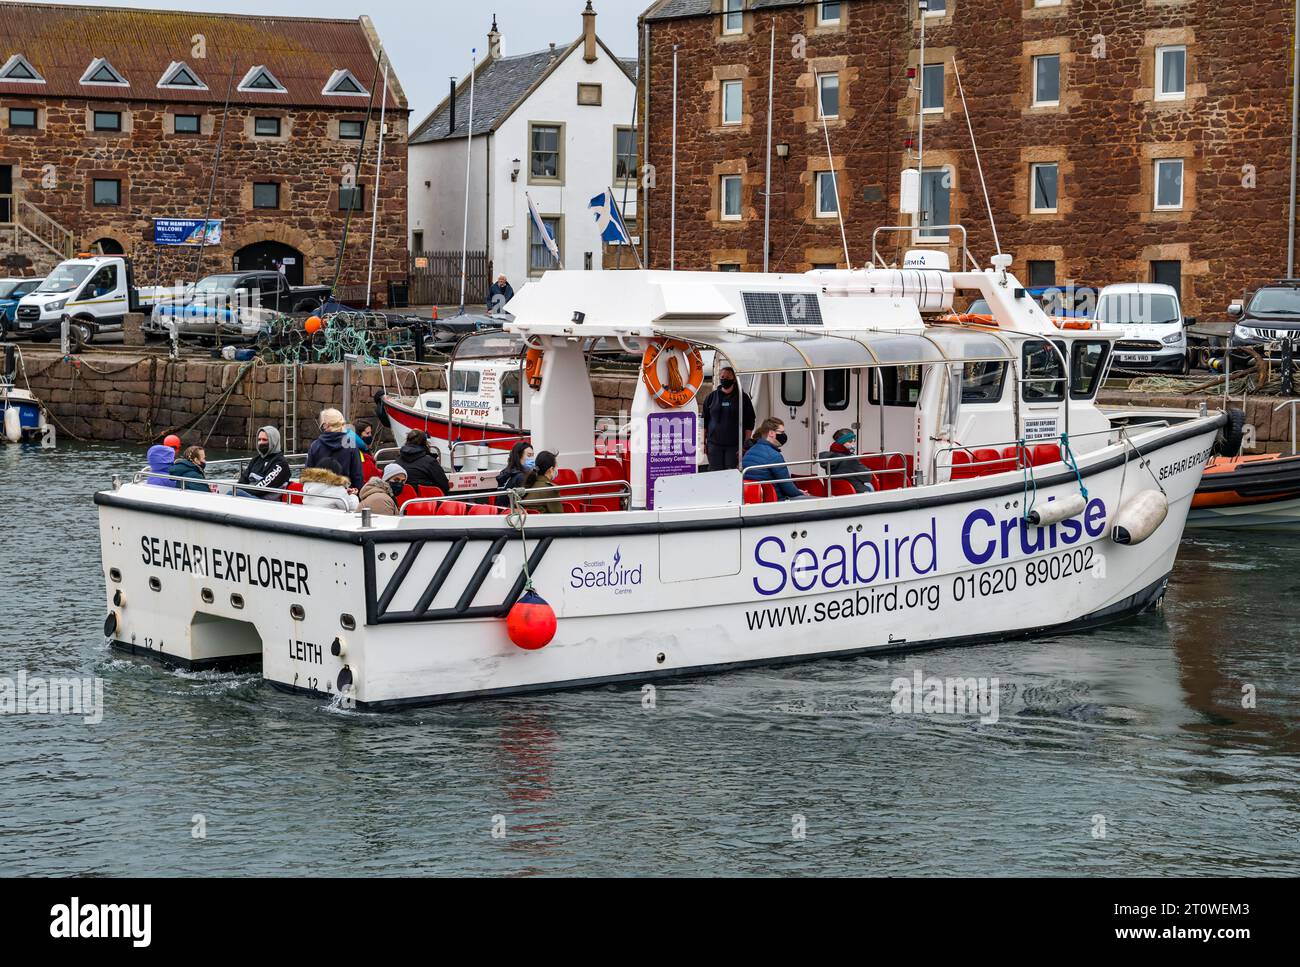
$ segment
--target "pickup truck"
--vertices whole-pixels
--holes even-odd
[[[46,343],[60,335],[62,318],[66,315],[70,318],[70,337],[77,345],[84,345],[105,332],[120,331],[125,314],[149,308],[161,298],[176,296],[176,290],[159,287],[136,289],[131,261],[123,256],[96,256],[84,254],[59,264],[38,286],[18,302],[12,334]]]
[[[222,341],[254,339],[274,314],[281,313],[315,312],[330,295],[330,286],[290,286],[280,273],[273,271],[250,271],[212,275],[201,280],[181,298],[169,298],[157,302],[143,327],[147,336],[169,336],[173,325],[179,337],[215,337],[219,328]]]

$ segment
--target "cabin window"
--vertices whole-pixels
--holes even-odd
[[[962,404],[982,404],[999,402],[1001,398],[1007,364],[1001,361],[968,362],[963,366],[962,389]]]
[[[881,367],[873,373],[869,381],[868,399],[874,405],[881,405],[882,393],[883,389],[883,405],[888,406],[914,407],[919,399],[921,387],[921,370],[919,366]]]
[[[102,297],[113,293],[117,288],[118,273],[116,265],[110,263],[100,268],[85,285],[77,298],[84,299],[90,299]]]
[[[477,393],[480,385],[480,373],[475,370],[454,370],[452,376],[453,388],[455,392],[472,393]]]
[[[501,380],[501,386],[502,402],[504,406],[519,405],[520,399],[521,378],[519,371],[511,371],[503,374]]]
[[[802,372],[787,372],[782,374],[781,393],[782,404],[789,407],[800,407],[806,402],[806,374]]]
[[[1026,402],[1061,402],[1064,398],[1064,382],[1061,358],[1053,345],[1043,340],[1032,340],[1025,343],[1022,352],[1022,399]]]
[[[1109,348],[1105,341],[1078,341],[1072,346],[1071,359],[1071,399],[1090,399],[1095,395]]]
[[[825,409],[832,411],[842,411],[848,408],[850,393],[850,369],[837,369],[835,370],[826,370],[823,375],[823,393]]]

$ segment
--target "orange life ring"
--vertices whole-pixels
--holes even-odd
[[[543,349],[528,347],[525,359],[525,376],[528,386],[535,390],[541,388],[542,382]]]
[[[642,363],[642,379],[647,389],[656,401],[670,408],[682,407],[694,399],[703,383],[704,371],[703,359],[699,349],[683,341],[670,339],[656,339],[646,346]],[[659,357],[665,352],[674,353],[667,359],[667,385],[660,379],[658,369]],[[689,372],[686,378],[682,378],[676,353],[682,353],[688,365]]]

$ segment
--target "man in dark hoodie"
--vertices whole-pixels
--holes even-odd
[[[256,445],[257,455],[246,465],[238,483],[257,487],[281,489],[290,481],[292,474],[288,463],[281,449],[281,435],[274,426],[263,426],[258,432]],[[281,500],[281,494],[258,491],[240,491],[240,495],[272,500]]]
[[[345,435],[345,423],[342,413],[336,409],[329,408],[322,411],[320,418],[321,435],[310,445],[305,469],[324,467],[329,463],[337,464],[342,475],[348,478],[352,493],[358,493],[364,484],[364,477],[361,458],[355,446]]]
[[[436,455],[429,450],[427,436],[424,431],[415,430],[408,433],[401,448],[396,462],[406,470],[408,484],[414,486],[428,486],[440,488],[445,495],[452,490],[449,480]]]
[[[191,446],[186,448],[181,459],[175,461],[170,471],[171,476],[183,480],[178,485],[181,489],[194,491],[211,492],[211,486],[206,483],[204,469],[206,465],[206,457],[205,452],[201,446]]]

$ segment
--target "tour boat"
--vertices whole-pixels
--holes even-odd
[[[1226,418],[1217,413],[1127,426],[1113,422],[1094,403],[1109,364],[1112,337],[1103,330],[1058,330],[1009,271],[1010,256],[998,255],[989,269],[854,269],[799,274],[553,271],[516,295],[507,332],[519,340],[521,421],[536,449],[558,453],[558,513],[532,513],[486,473],[460,475],[457,493],[404,500],[398,517],[266,500],[153,486],[138,472],[97,494],[107,605],[104,632],[114,647],[194,669],[253,660],[271,685],[369,709],[714,672],[745,666],[1033,637],[1100,625],[1153,608],[1163,596],[1194,492]],[[771,481],[746,481],[737,469],[701,473],[699,395],[710,350],[735,370],[757,413],[784,421],[783,461],[802,498],[784,501]],[[638,354],[643,360],[621,450],[599,455],[591,430],[597,417],[589,367],[601,351]],[[957,297],[986,299],[990,324],[942,323]],[[842,429],[856,431],[851,474],[822,457]],[[869,471],[875,490],[859,493],[853,484]]]

